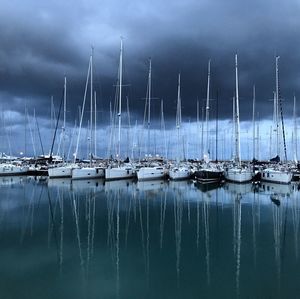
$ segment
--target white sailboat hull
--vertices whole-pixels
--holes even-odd
[[[240,183],[248,182],[252,180],[253,173],[252,172],[249,168],[245,168],[233,167],[234,168],[230,168],[226,171],[225,172],[225,179],[229,181]]]
[[[58,167],[48,168],[48,174],[49,178],[65,178],[72,177],[72,167],[64,166],[60,166],[62,167]]]
[[[126,179],[131,178],[135,176],[135,172],[133,168],[131,167],[111,167],[113,168],[109,168],[105,169],[105,179],[107,180],[111,180]]]
[[[104,169],[99,167],[82,167],[84,168],[73,169],[72,174],[72,178],[73,180],[77,179],[81,179],[98,178],[103,178],[104,176]]]
[[[181,167],[179,168],[175,167],[175,168],[170,169],[169,174],[170,179],[175,180],[183,179],[187,179],[189,178],[191,173],[189,169],[185,167]]]
[[[262,170],[261,177],[262,180],[265,181],[277,183],[281,183],[286,184],[290,183],[292,179],[292,173],[286,170],[280,170],[269,168],[267,169]]]
[[[28,172],[29,168],[28,166],[22,166],[10,164],[0,164],[0,176],[5,176],[18,175],[25,174]]]
[[[165,178],[166,174],[166,169],[162,167],[143,167],[138,170],[137,175],[138,180],[146,180],[161,179]]]

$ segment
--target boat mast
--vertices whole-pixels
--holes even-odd
[[[148,138],[148,150],[147,148],[148,156],[150,153],[150,126],[151,108],[151,82],[152,70],[152,66],[151,57],[149,60],[149,65],[148,82],[148,118],[147,122]]]
[[[51,129],[51,134],[54,134],[54,118],[55,120],[54,111],[54,103],[53,96],[51,96],[50,114],[50,119],[51,119],[50,123]],[[51,153],[49,153],[49,156],[53,154]]]
[[[293,144],[294,150],[294,159],[296,162],[297,164],[297,123],[296,106],[296,97],[294,94],[294,103],[293,112],[294,128],[294,136],[293,134],[294,140]]]
[[[210,64],[211,60],[209,58],[208,65],[208,72],[207,89],[206,107],[206,143],[205,154],[205,159],[203,160],[207,160],[204,162],[208,162],[209,160],[209,111],[210,107],[209,106],[210,88]]]
[[[203,158],[204,156],[204,108],[202,104],[201,111],[201,156],[199,156]]]
[[[277,128],[276,115],[277,111],[276,110],[276,91],[273,91],[273,123],[271,127],[271,133],[270,131],[271,136],[271,140],[270,140],[271,142],[273,137],[274,141],[275,143],[276,141],[276,136],[274,136],[274,132],[276,133]],[[274,150],[270,151],[270,157],[271,159],[273,154],[277,155],[277,144],[276,146],[276,151],[274,154]],[[271,147],[271,144],[270,145]]]
[[[218,111],[219,107],[219,98],[218,93],[217,91],[216,106],[216,149],[215,147],[216,155],[216,162],[218,162],[218,129],[219,125],[218,125],[219,109]]]
[[[82,109],[80,112],[80,106],[79,108],[80,120],[79,125],[79,129],[77,137],[76,147],[74,155],[74,163],[75,163],[77,158],[79,146],[80,137],[81,133],[82,122],[83,120],[83,115],[85,107],[86,97],[87,97],[87,93],[89,78],[91,67],[91,60],[90,58],[88,69],[86,81],[84,95]]]
[[[197,137],[200,131],[199,118],[199,101],[197,98],[197,107],[196,105],[197,109],[196,107],[197,111],[196,109],[197,115]],[[197,153],[198,149],[198,143],[196,143],[196,149],[195,153]],[[199,148],[200,150],[200,145]]]
[[[161,130],[163,130],[164,142],[164,153],[166,161],[168,159],[167,152],[167,142],[165,126],[164,115],[164,107],[163,98],[161,101]]]
[[[277,88],[278,92],[277,96],[278,102],[277,100],[278,108],[278,124],[279,122],[279,112],[280,114],[281,121],[282,139],[284,152],[285,162],[287,162],[287,153],[286,146],[285,131],[283,115],[282,99],[280,94],[279,79],[278,65],[278,61],[280,57],[278,56],[276,57],[277,63]],[[279,110],[279,104],[280,106],[280,113]]]
[[[271,159],[272,156],[272,136],[273,130],[271,125],[270,128],[270,132],[269,147],[269,155]]]
[[[180,95],[181,89],[180,90],[181,86],[180,87],[181,80],[181,75],[179,72],[178,79],[178,87],[177,102],[177,106],[176,121],[177,135],[178,139],[177,152],[177,162],[179,162],[179,158],[180,146],[179,148],[180,140],[180,135],[181,117],[181,93]]]
[[[25,99],[25,106],[24,121],[24,131],[25,129],[24,136],[24,157],[28,156],[27,155],[27,103]]]
[[[240,147],[240,133],[239,114],[239,97],[238,74],[238,64],[237,53],[235,56],[235,73],[236,91],[236,151],[237,159],[239,166],[241,166]]]
[[[64,79],[64,106],[63,125],[62,129],[63,137],[62,135],[63,139],[62,141],[63,143],[63,151],[62,149],[63,155],[63,163],[65,163],[65,136],[66,120],[66,95],[67,81],[65,76]]]
[[[257,140],[256,144],[257,146],[256,145],[257,160],[260,160],[261,159],[260,152],[260,135],[259,124],[258,125],[257,123],[256,132],[256,137],[257,135],[256,140]],[[259,123],[260,119],[259,116],[259,112],[257,116],[258,122]]]
[[[232,140],[236,139],[235,138],[236,126],[236,116],[235,109],[236,111],[235,104],[235,96],[233,96],[232,101],[232,125],[233,123],[232,130]],[[235,149],[235,147],[232,142],[231,145],[232,157],[235,161],[237,155]]]
[[[91,47],[91,56],[90,61],[91,59],[90,76],[90,137],[89,144],[90,164],[90,168],[92,165],[92,142],[93,124],[93,47]]]
[[[36,117],[35,116],[35,121],[37,129],[39,139],[41,147],[43,157],[44,155],[45,157],[43,144],[42,141],[41,136],[39,128],[39,125]]]
[[[120,159],[121,139],[121,117],[122,99],[122,81],[123,55],[123,38],[121,37],[120,51],[119,70],[119,100],[118,119],[118,160],[120,163]]]
[[[114,129],[114,122],[113,124],[114,120],[112,110],[112,105],[110,100],[109,108],[110,114],[109,112],[110,118],[110,135],[108,147],[107,154],[109,157],[110,158],[111,158],[113,150],[112,150],[114,142],[114,132],[113,127]]]
[[[131,125],[130,114],[129,103],[129,99],[127,95],[126,97],[127,113],[128,124],[127,135],[127,158],[129,158],[129,149],[132,143],[132,141],[130,137],[131,137]]]
[[[274,112],[275,116],[276,134],[276,142],[277,152],[277,156],[280,156],[279,137],[279,87],[278,68],[278,61],[280,57],[278,56],[276,56],[276,77],[276,82],[275,101],[274,106],[275,110]]]
[[[97,141],[96,143],[97,139],[97,98],[96,91],[94,91],[94,154],[97,158]]]
[[[253,127],[253,161],[255,158],[255,153],[256,155],[255,148],[255,126],[256,128],[255,123],[255,110],[256,94],[256,89],[254,84],[253,86],[253,112],[252,119],[253,125],[252,123]]]

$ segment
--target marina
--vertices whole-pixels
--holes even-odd
[[[202,120],[201,133],[198,127],[197,153],[200,148],[203,155],[193,159],[186,154],[188,144],[184,140],[189,134],[183,134],[182,125],[181,74],[178,74],[176,118],[175,125],[177,137],[175,158],[171,156],[163,156],[162,152],[168,152],[165,144],[165,149],[158,154],[151,137],[151,110],[152,92],[152,60],[149,58],[149,66],[143,125],[139,138],[138,145],[134,143],[134,132],[127,129],[126,150],[123,149],[125,140],[122,129],[123,71],[123,38],[121,38],[118,74],[115,97],[114,114],[110,110],[111,131],[106,155],[101,158],[97,156],[97,147],[99,142],[97,138],[97,111],[96,90],[94,90],[93,73],[94,50],[92,46],[89,62],[83,101],[80,111],[76,145],[69,144],[69,148],[66,147],[67,80],[64,76],[63,96],[61,100],[51,144],[49,155],[37,155],[33,141],[34,157],[16,157],[1,153],[0,176],[13,175],[46,175],[50,178],[71,178],[75,180],[93,179],[118,180],[136,178],[140,181],[171,178],[177,180],[194,178],[203,184],[218,182],[224,180],[239,183],[267,181],[282,184],[288,184],[293,180],[299,180],[300,165],[297,159],[297,132],[296,99],[294,95],[294,109],[293,114],[294,128],[292,136],[292,151],[295,159],[288,160],[285,130],[279,80],[279,56],[275,56],[275,63],[276,85],[273,102],[273,124],[276,129],[270,131],[270,139],[275,138],[275,144],[270,143],[270,155],[276,153],[275,157],[265,161],[255,159],[258,153],[255,130],[257,122],[255,118],[255,107],[256,89],[253,85],[253,117],[252,122],[253,136],[252,140],[253,146],[252,160],[242,160],[240,119],[239,80],[238,55],[234,55],[235,77],[235,92],[232,101],[232,122],[231,131],[232,135],[231,144],[227,149],[231,148],[231,158],[223,161],[218,160],[218,119],[216,119],[215,130],[212,135],[210,127],[209,116],[211,111],[210,102],[211,59],[208,60],[207,93],[205,111],[205,125]],[[88,93],[88,89],[90,93],[89,118],[87,132],[87,138],[84,142],[81,137]],[[164,143],[165,133],[163,107],[163,101],[161,101],[161,124],[160,133],[164,133],[160,143]],[[212,138],[215,138],[215,161],[211,157]],[[78,149],[87,144],[87,152],[84,156]],[[58,125],[62,122],[60,138],[56,140]],[[138,158],[133,157],[134,147],[139,153]],[[127,117],[129,121],[129,105],[127,96]],[[199,106],[197,101],[197,123],[199,116]],[[41,136],[39,134],[41,147],[44,153]],[[59,119],[63,109],[63,121]],[[73,150],[73,162],[69,156]],[[57,155],[53,154],[57,146]],[[147,130],[147,137],[143,136]],[[129,156],[129,146],[131,152]]]
[[[198,299],[294,299],[300,297],[300,208],[299,113],[300,75],[299,52],[300,1],[245,0],[219,1],[190,0],[172,1],[150,0],[110,1],[57,1],[1,1],[0,21],[0,299]]]

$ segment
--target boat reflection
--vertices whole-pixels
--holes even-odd
[[[238,299],[240,296],[240,283],[241,261],[241,251],[242,229],[242,224],[241,220],[242,216],[241,200],[241,194],[237,193],[236,192],[233,208],[233,227],[234,231],[233,232],[233,236],[234,252],[236,260],[236,267],[235,271],[236,281],[236,295]]]
[[[235,281],[236,297],[239,298],[240,296],[240,284],[241,262],[241,257],[242,225],[242,199],[252,192],[252,183],[242,183],[244,184],[237,183],[225,182],[224,189],[230,197],[229,200],[231,200],[232,204],[233,229],[233,252],[235,260]]]
[[[73,180],[70,178],[53,178],[48,180],[48,187],[51,188],[56,188],[68,190],[75,192],[82,192],[87,191],[92,189],[99,190],[104,187],[104,179],[91,179]]]
[[[299,233],[300,215],[300,206],[299,201],[298,194],[297,192],[293,198],[292,205],[292,215],[294,234],[295,253],[295,257],[298,262],[298,254],[299,256],[298,245],[299,241],[298,240]]]
[[[208,184],[202,183],[198,181],[197,180],[194,184],[196,188],[197,188],[203,192],[207,192],[215,189],[221,188],[223,185],[223,183],[217,182],[210,183]]]
[[[53,188],[53,187],[58,188],[66,188],[64,189],[69,190],[71,189],[71,185],[72,181],[71,178],[54,178],[52,179],[48,179],[47,183],[48,185],[48,187]]]
[[[206,268],[206,275],[207,285],[210,285],[210,275],[211,277],[210,270],[210,220],[209,216],[210,208],[210,198],[211,200],[210,192],[203,192],[202,195],[202,214],[204,229],[205,244],[205,248],[206,256],[205,254]],[[204,184],[207,185],[212,185],[210,184]]]
[[[163,239],[164,233],[165,219],[166,215],[167,199],[167,192],[164,192],[160,197],[160,232],[160,249],[164,248],[163,247]]]
[[[190,186],[194,183],[190,180],[178,180],[180,181],[169,180],[167,183],[167,184],[169,187],[169,189],[178,190],[186,190],[190,189]]]
[[[279,184],[267,182],[263,182],[260,186],[259,193],[261,193],[266,197],[267,195],[266,201],[269,197],[269,201],[273,203],[274,205],[278,207],[286,201],[286,204],[288,204],[287,198],[289,200],[291,197],[294,191],[293,185],[291,184]]]
[[[11,186],[17,184],[21,184],[27,180],[27,177],[21,176],[5,176],[1,177],[0,175],[0,187],[3,186]]]
[[[281,276],[282,260],[283,256],[282,255],[284,243],[282,241],[286,240],[284,239],[286,238],[282,238],[283,234],[283,215],[284,207],[279,207],[273,204],[272,208],[273,228],[274,244],[275,256],[275,260],[277,271],[277,286],[279,291],[280,289],[280,280]]]
[[[72,180],[72,190],[74,191],[78,191],[99,190],[103,189],[104,185],[104,179],[82,179],[80,180]]]
[[[137,189],[137,191],[144,191],[142,192],[151,191],[161,191],[166,187],[167,183],[165,180],[149,180],[145,181],[138,181],[136,185]]]
[[[182,226],[183,206],[183,201],[179,193],[177,193],[177,194],[174,198],[174,214],[175,234],[176,254],[176,266],[177,282],[177,286],[179,286],[180,280],[180,260],[181,252],[182,232]]]
[[[252,192],[253,191],[253,187],[252,183],[244,183],[242,184],[238,183],[226,182],[224,186],[224,190],[225,190],[234,195],[244,195]]]
[[[133,186],[134,182],[134,180],[132,179],[124,179],[122,180],[109,180],[105,181],[104,186],[104,188],[106,192],[114,190],[128,189],[128,188]]]
[[[262,182],[259,187],[259,192],[263,192],[263,193],[272,195],[273,194],[277,194],[281,196],[282,197],[289,197],[293,191],[293,185],[291,184],[280,184],[268,182]]]

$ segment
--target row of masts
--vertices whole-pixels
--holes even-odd
[[[117,88],[118,88],[118,93],[117,97],[118,101],[118,110],[117,114],[118,118],[118,127],[117,150],[116,158],[120,161],[121,153],[121,137],[122,115],[122,97],[123,75],[123,40],[121,40],[119,64]],[[93,48],[92,48],[89,65],[85,91],[84,96],[83,107],[80,118],[80,128],[81,128],[86,97],[88,81],[90,76],[90,122],[89,147],[90,165],[92,162],[93,124],[92,126],[93,114]],[[239,101],[238,78],[238,74],[237,55],[235,55],[235,66],[236,72],[235,77],[236,83],[235,96],[235,100],[233,104],[233,110],[235,129],[235,157],[238,163],[241,164],[240,145],[240,136],[239,113]],[[149,61],[149,66],[147,90],[145,108],[145,117],[147,113],[147,152],[151,153],[150,128],[151,116],[152,66],[151,58]],[[207,92],[205,114],[205,118],[206,136],[203,156],[204,160],[208,162],[210,153],[209,144],[209,122],[210,100],[210,78],[211,60],[209,60],[208,65]],[[180,131],[182,119],[181,112],[181,88],[180,84],[181,76],[179,72],[178,79],[177,106],[176,113],[176,124],[178,143],[177,160],[180,155],[180,148],[181,138]],[[65,159],[65,137],[66,115],[66,79],[65,77],[64,88],[64,112],[62,132],[63,136],[62,138],[63,142],[63,159]],[[78,135],[74,157],[74,162],[76,161],[78,150],[80,136],[80,132]],[[95,148],[95,155],[96,153],[96,91],[95,94],[95,134],[94,138]],[[163,101],[161,107],[163,114]],[[254,111],[253,113],[253,123],[254,121]],[[183,153],[184,151],[184,144],[183,146]],[[276,114],[278,116],[278,110]]]
[[[97,120],[96,92],[93,85],[93,49],[92,47],[90,58],[82,108],[80,115],[79,130],[77,136],[76,148],[73,157],[75,162],[78,157],[80,139],[80,135],[83,119],[84,111],[87,95],[88,83],[90,86],[90,115],[88,141],[88,149],[90,164],[92,164],[93,153],[97,157],[97,130],[96,126]],[[287,160],[282,112],[279,83],[279,74],[278,67],[279,55],[276,58],[276,88],[274,94],[274,114],[273,118],[274,126],[270,131],[276,133],[276,155],[280,156],[281,141],[284,144],[285,158]],[[235,95],[233,99],[233,129],[234,150],[231,155],[240,166],[241,162],[240,122],[238,68],[237,54],[235,55]],[[114,145],[116,149],[115,155],[118,160],[121,160],[122,150],[122,106],[123,68],[123,40],[121,40],[116,99],[117,107],[116,111],[118,128],[116,141]],[[210,58],[208,62],[207,87],[207,92],[205,108],[205,125],[202,124],[201,141],[202,146],[201,157],[204,161],[208,162],[211,158],[210,139],[210,100],[211,61]],[[181,100],[181,75],[179,72],[178,79],[177,104],[176,111],[177,146],[176,157],[177,160],[186,159],[186,152],[185,137],[181,130],[182,125]],[[146,152],[149,156],[152,150],[150,125],[151,121],[151,111],[152,91],[152,62],[150,58],[148,77],[144,119],[144,125],[147,129],[147,139]],[[61,144],[63,163],[66,159],[66,123],[67,101],[67,80],[65,76],[64,80],[63,109],[63,118]],[[258,158],[258,132],[256,132],[256,121],[255,117],[256,101],[256,89],[253,85],[253,113],[252,117],[253,127],[253,159]],[[297,137],[296,106],[296,100],[294,96],[294,130],[292,138],[294,147],[293,151],[296,161],[297,145],[295,141]],[[217,159],[218,123],[216,119],[216,161]],[[161,101],[162,127],[164,131],[163,110],[163,101]],[[199,101],[197,101],[197,125],[199,122]],[[283,134],[280,138],[280,128]],[[114,126],[114,120],[110,125]],[[167,138],[163,138],[166,144]],[[50,155],[54,155],[51,150]],[[165,149],[167,154],[167,145]],[[111,153],[115,152],[110,149]]]

